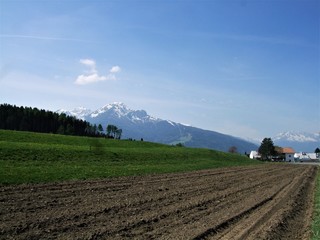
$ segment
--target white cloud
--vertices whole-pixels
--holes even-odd
[[[88,73],[91,74],[97,73],[96,66],[96,64],[94,60],[90,59],[80,59],[80,61],[79,62],[84,65],[88,67],[89,67],[89,69]]]
[[[80,59],[80,63],[81,63],[90,67],[94,67],[95,69],[96,64],[94,60],[90,59]]]
[[[118,66],[114,66],[110,69],[110,73],[116,73],[121,71],[121,68]]]
[[[88,84],[100,81],[104,81],[108,79],[106,76],[100,76],[96,73],[93,73],[89,75],[79,75],[76,80],[75,83],[75,84],[82,85]]]
[[[90,72],[89,70],[86,74],[83,74],[79,75],[75,81],[75,84],[82,85],[90,84],[93,83],[101,81],[114,80],[116,80],[116,73],[120,72],[121,68],[118,66],[114,66],[109,70],[109,74],[100,76],[96,68],[96,62],[92,59],[80,59],[80,63],[90,68]]]

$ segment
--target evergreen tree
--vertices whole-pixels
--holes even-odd
[[[103,128],[101,124],[99,124],[98,126],[98,130],[101,134],[103,132]]]
[[[93,128],[93,132],[95,136],[97,133],[97,129],[98,129],[96,124],[94,124]]]
[[[77,119],[74,117],[68,116],[64,113],[60,114],[51,112],[46,110],[28,107],[18,107],[14,105],[4,104],[0,104],[0,129],[16,130],[49,133],[57,133],[62,134],[77,135],[81,136],[85,135],[90,136],[98,136],[102,135],[97,131],[97,125],[94,131],[94,127],[89,123],[85,121]]]
[[[107,125],[106,130],[107,132],[107,136],[109,139],[112,135],[111,134],[112,129],[112,125]]]
[[[272,142],[271,138],[264,138],[258,150],[258,151],[262,158],[262,160],[267,160],[271,158],[275,153],[275,149],[273,141]]]

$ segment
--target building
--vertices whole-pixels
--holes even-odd
[[[276,153],[275,155],[271,157],[272,161],[279,161],[294,162],[295,160],[295,151],[293,148],[289,147],[275,147],[275,151]],[[261,159],[261,155],[256,151],[251,151],[249,157],[252,159]]]
[[[317,154],[315,153],[309,153],[301,152],[299,153],[295,153],[294,156],[295,161],[301,161],[299,162],[310,161],[315,161],[319,160],[319,158]]]
[[[261,159],[261,158],[260,154],[256,151],[251,151],[249,156],[251,160],[252,159]]]
[[[285,148],[280,147],[278,148],[276,148],[276,152],[278,153],[279,157],[283,159],[284,161],[289,162],[294,162],[295,150],[290,147],[283,147]]]

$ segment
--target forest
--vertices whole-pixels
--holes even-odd
[[[100,126],[93,125],[86,121],[67,115],[63,113],[59,114],[54,112],[36,108],[26,107],[19,107],[5,103],[0,105],[0,129],[13,130],[36,132],[47,133],[70,135],[83,136],[93,136],[97,137],[102,136],[106,136],[101,129],[103,128]]]

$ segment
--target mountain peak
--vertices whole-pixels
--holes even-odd
[[[92,112],[91,110],[84,107],[77,107],[72,110],[71,111],[63,109],[60,109],[55,112],[60,113],[64,113],[68,115],[76,117],[80,119],[84,120],[86,116],[90,114]]]
[[[275,141],[284,140],[298,142],[315,142],[319,141],[319,133],[312,133],[300,132],[286,131],[288,132],[279,133],[274,139]]]
[[[231,146],[236,146],[241,153],[247,151],[258,148],[257,146],[241,139],[211,131],[201,129],[174,122],[169,120],[164,120],[150,116],[145,110],[131,110],[123,102],[113,102],[113,103],[105,105],[95,111],[91,112],[83,118],[92,124],[101,124],[104,128],[109,124],[113,124],[122,129],[124,138],[139,139],[143,138],[147,141],[158,142],[168,144],[174,144],[181,143],[185,145],[185,146],[209,148],[227,152]],[[80,110],[84,110],[84,108],[77,108]]]
[[[91,113],[91,117],[93,117],[93,118],[106,112],[112,112],[119,117],[126,115],[127,113],[131,111],[124,103],[120,102],[114,102],[110,104],[108,104],[97,110]]]
[[[316,148],[320,146],[320,136],[319,132],[315,133],[297,132],[292,131],[288,131],[286,132],[280,133],[273,138],[275,144],[276,144],[280,146],[286,146],[291,147],[297,152],[314,152]]]
[[[114,103],[110,103],[103,106],[102,109],[109,109],[113,108],[124,109],[128,109],[128,108],[124,103],[120,102],[112,102]]]

